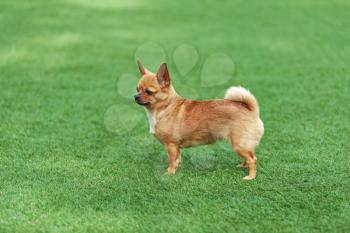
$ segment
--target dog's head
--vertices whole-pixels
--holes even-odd
[[[170,76],[167,67],[166,63],[163,63],[158,70],[156,74],[152,73],[143,66],[140,61],[137,61],[138,67],[141,75],[141,79],[139,81],[136,89],[138,93],[134,97],[137,104],[143,105],[150,108],[154,107],[159,104],[166,102],[174,93],[171,83]]]

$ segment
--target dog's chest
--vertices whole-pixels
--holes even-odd
[[[148,118],[149,124],[149,130],[151,134],[155,134],[155,130],[156,120],[154,114],[153,114],[148,110],[146,108],[146,113]]]

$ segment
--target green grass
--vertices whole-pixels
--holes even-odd
[[[0,6],[0,232],[282,232],[350,232],[350,165],[349,161],[350,123],[350,53],[349,2],[344,0],[330,1],[206,1],[201,4],[182,0],[176,1],[92,1],[74,0],[36,1],[2,0]],[[258,178],[251,182],[242,182],[247,171],[234,168],[240,161],[225,143],[183,150],[183,166],[174,177],[163,176],[168,160],[162,147],[148,132],[147,121],[142,109],[133,103],[134,80],[121,91],[118,84],[123,74],[138,75],[133,56],[139,46],[148,42],[155,43],[164,49],[171,73],[179,92],[190,87],[202,99],[220,96],[231,85],[242,85],[251,90],[258,98],[266,132],[257,150],[258,164]],[[228,54],[235,63],[235,74],[228,84],[205,88],[198,85],[200,71],[208,56],[219,51]],[[183,43],[191,45],[199,52],[199,62],[185,78],[180,75],[172,55],[176,48]],[[133,110],[127,111],[107,111],[121,104]],[[132,119],[129,123],[136,127],[125,127],[125,118]],[[143,120],[135,122],[135,111]],[[213,84],[219,80],[213,75]]]

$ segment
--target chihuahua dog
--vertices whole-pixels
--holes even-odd
[[[249,168],[249,174],[242,179],[247,180],[253,180],[256,176],[256,163],[255,148],[258,144],[264,132],[263,123],[259,116],[259,107],[256,98],[247,90],[242,87],[230,87],[226,93],[224,99],[211,100],[205,101],[198,101],[184,98],[177,94],[171,82],[170,76],[166,64],[162,64],[156,74],[152,73],[143,66],[140,61],[137,61],[138,67],[141,74],[141,78],[138,83],[137,88],[138,93],[134,96],[136,103],[145,107],[149,122],[150,132],[164,145],[168,155],[169,163],[166,173],[170,175],[175,173],[178,166],[181,161],[180,149],[184,148],[213,143],[217,140],[224,139],[228,139],[232,145],[234,151],[243,159],[243,163],[238,167]]]

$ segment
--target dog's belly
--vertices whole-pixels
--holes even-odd
[[[183,136],[180,141],[180,147],[184,148],[188,147],[192,147],[201,145],[212,144],[212,143],[221,138],[219,138],[207,131],[206,132],[196,133],[191,134],[187,135],[181,135]]]
[[[193,147],[202,145],[211,144],[215,142],[217,140],[213,139],[208,139],[206,140],[185,140],[180,143],[180,147],[183,148]]]

